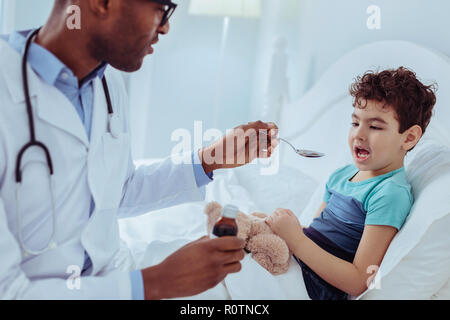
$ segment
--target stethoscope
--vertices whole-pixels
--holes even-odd
[[[18,220],[18,233],[20,245],[25,256],[30,255],[38,255],[43,253],[50,249],[53,249],[57,247],[57,243],[54,241],[56,225],[56,214],[53,187],[53,174],[54,172],[52,159],[49,151],[45,144],[37,140],[36,139],[34,121],[32,111],[32,107],[29,90],[27,68],[27,59],[30,46],[33,39],[36,36],[40,29],[40,28],[31,33],[28,37],[26,43],[22,59],[22,69],[23,85],[29,125],[30,141],[21,148],[18,154],[16,161],[15,175],[16,181],[16,200]],[[37,147],[43,150],[46,157],[46,162],[49,172],[49,179],[52,208],[52,214],[53,224],[51,237],[45,248],[38,250],[29,249],[25,244],[22,233],[22,215],[19,206],[18,191],[21,185],[22,181],[21,161],[23,156],[28,149],[33,147]],[[105,76],[102,77],[102,82],[107,104],[108,116],[108,130],[113,138],[119,138],[119,120],[113,110],[107,82]]]

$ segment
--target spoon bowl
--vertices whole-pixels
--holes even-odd
[[[295,148],[290,142],[282,138],[280,138],[278,139],[286,143],[291,146],[292,149],[299,155],[303,157],[310,158],[317,158],[324,157],[325,155],[325,154],[320,152],[308,150],[300,149]],[[264,132],[260,132],[267,136],[269,135]]]

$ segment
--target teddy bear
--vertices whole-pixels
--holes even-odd
[[[245,251],[252,254],[252,258],[256,260],[259,264],[273,275],[277,275],[285,273],[289,267],[290,258],[291,254],[285,241],[273,232],[265,222],[267,215],[260,213],[253,213],[249,215],[239,212],[236,220],[238,227],[238,232],[237,236],[245,241]],[[212,202],[207,204],[204,211],[207,216],[207,229],[210,235],[216,222],[221,218],[222,206],[216,202]]]

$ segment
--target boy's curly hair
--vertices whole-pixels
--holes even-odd
[[[367,100],[375,100],[379,102],[384,102],[386,107],[392,107],[397,115],[400,126],[399,133],[403,133],[414,125],[420,125],[424,134],[430,122],[436,101],[435,91],[437,90],[437,84],[432,84],[428,86],[423,84],[416,78],[416,74],[403,66],[395,70],[393,69],[382,71],[368,71],[363,76],[357,77],[356,81],[350,86],[350,93],[354,98],[354,102],[353,106],[363,109],[367,106]]]

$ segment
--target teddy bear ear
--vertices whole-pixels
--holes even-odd
[[[221,211],[222,207],[219,203],[215,202],[211,202],[207,204],[204,211],[206,215],[209,215],[213,213],[218,210]]]

